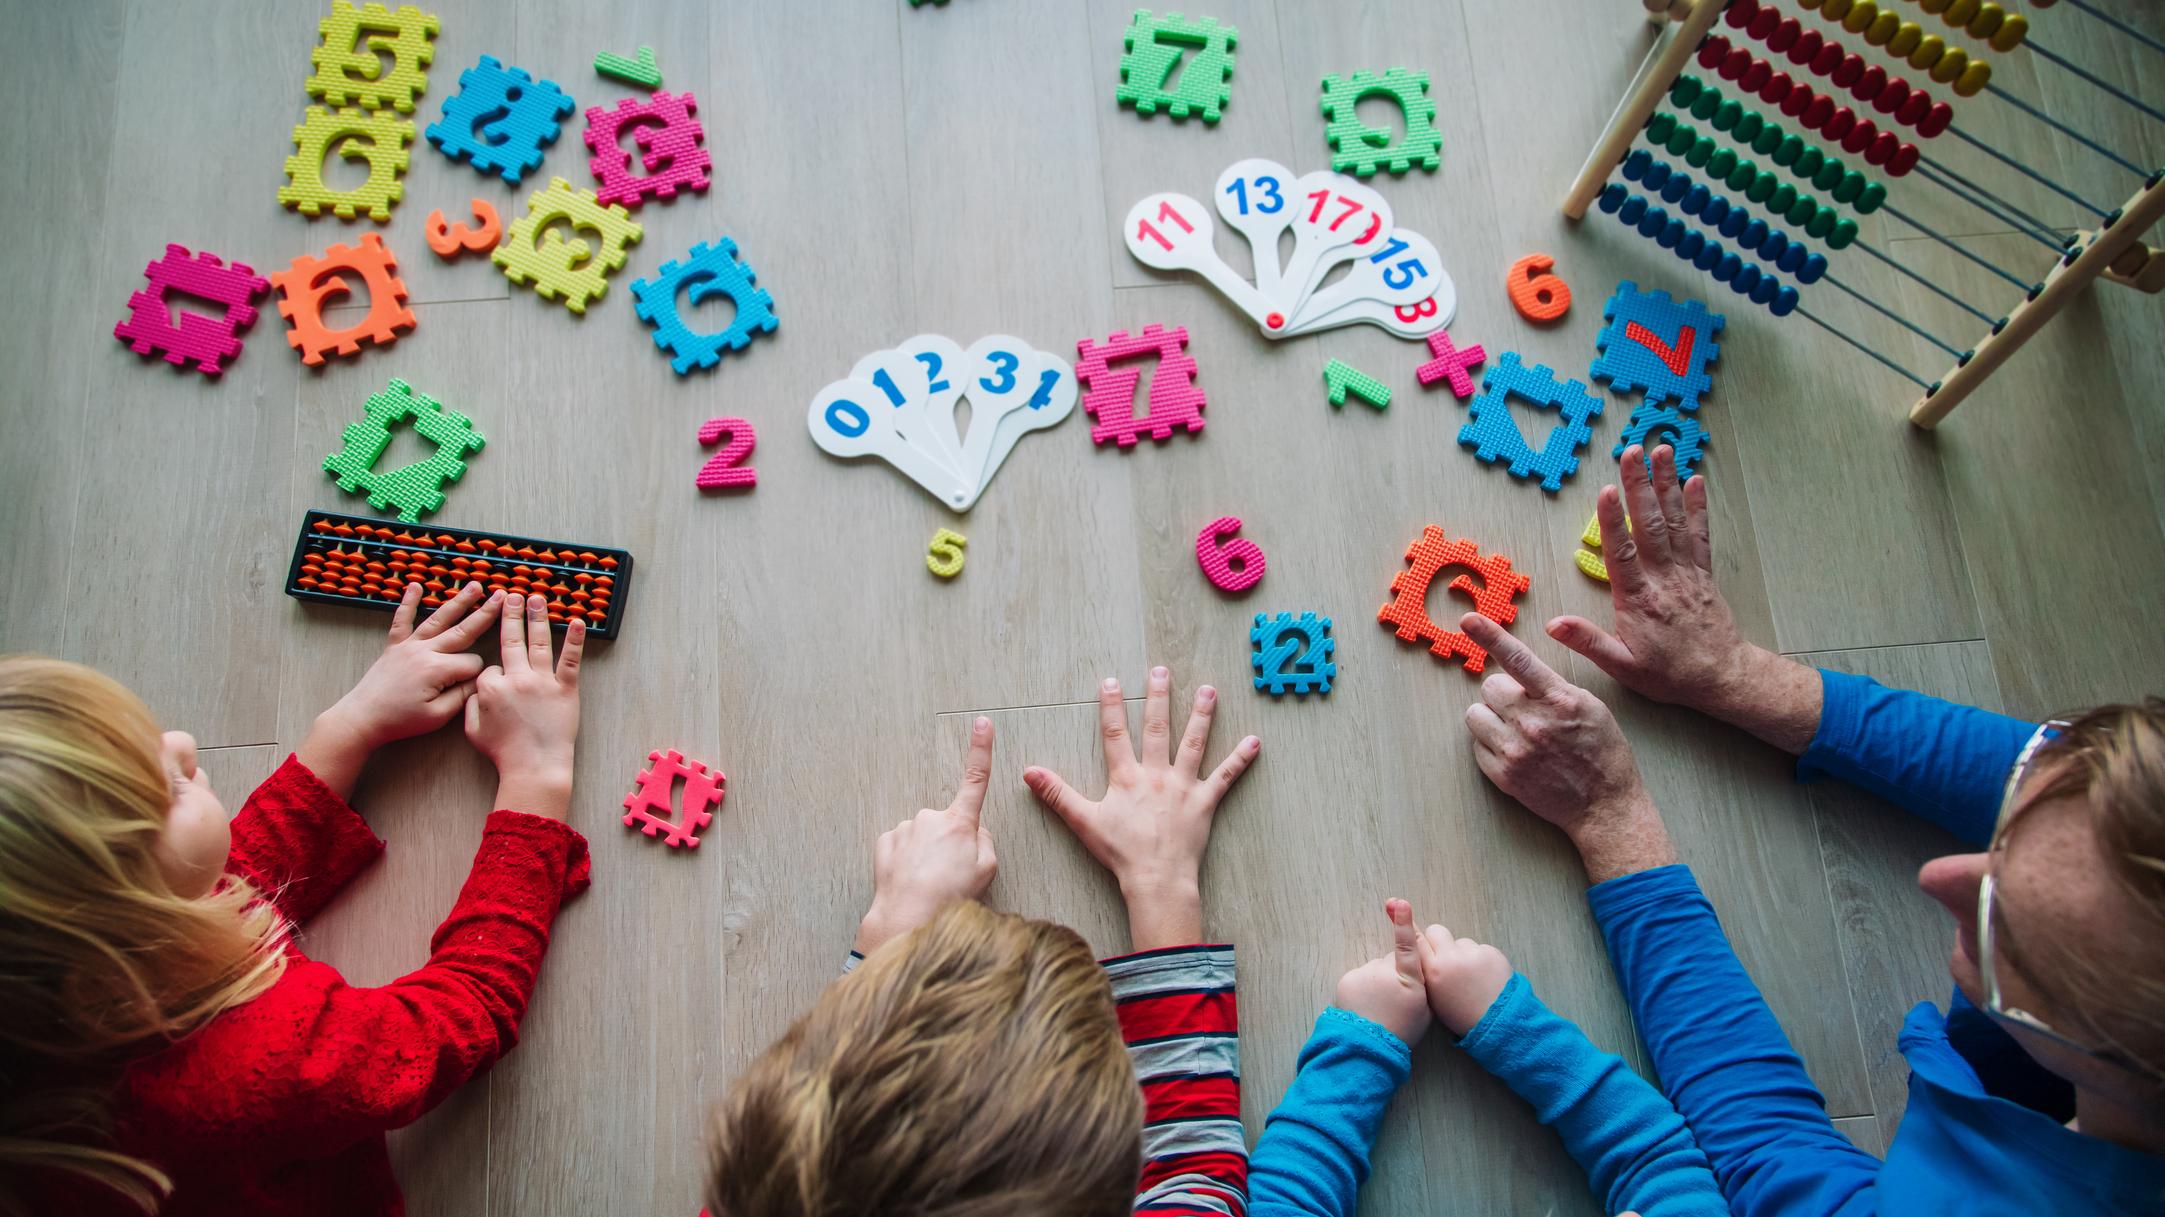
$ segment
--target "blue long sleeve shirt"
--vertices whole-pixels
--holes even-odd
[[[1675,1109],[1618,1057],[1595,1048],[1576,1025],[1547,1009],[1522,975],[1515,975],[1460,1046],[1531,1105],[1540,1121],[1556,1130],[1610,1214],[1635,1209],[1645,1217],[1729,1217],[1729,1210],[1702,1154]],[[1253,1217],[1348,1217],[1353,1211],[1385,1109],[1410,1070],[1411,1049],[1388,1030],[1356,1014],[1334,1007],[1324,1011],[1300,1056],[1296,1080],[1272,1115],[1249,1160],[1249,1201]]]
[[[1669,1097],[1682,1112],[1738,1217],[1897,1217],[1958,1212],[1970,1217],[2039,1217],[2046,1214],[2153,1217],[2165,1212],[2165,1160],[2070,1131],[2071,1091],[2034,1063],[2002,1028],[1956,995],[1947,1013],[1921,1002],[1908,1016],[1897,1043],[1912,1069],[1909,1104],[1884,1162],[1855,1148],[1828,1120],[1823,1099],[1730,946],[1709,903],[1686,867],[1667,866],[1614,879],[1591,888],[1588,896],[1640,1033]],[[1799,762],[1801,778],[1826,774],[1853,782],[1982,845],[1991,835],[2008,771],[2037,725],[1834,673],[1823,673],[1824,708],[1818,734]]]

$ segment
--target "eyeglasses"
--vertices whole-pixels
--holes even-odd
[[[1996,868],[2006,849],[2010,826],[2017,808],[2017,794],[2039,749],[2070,726],[2065,720],[2052,720],[2043,724],[2022,749],[2010,772],[1988,852],[1988,864],[1979,888],[1977,921],[1978,963],[1984,990],[1986,1013],[2086,1056],[2147,1077],[2157,1076],[2155,1069],[2117,1051],[2092,1047],[2060,1033],[2033,1013],[2006,1004],[1996,974],[1995,932]]]

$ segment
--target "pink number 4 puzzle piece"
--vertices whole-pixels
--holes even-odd
[[[1177,428],[1196,434],[1204,428],[1205,395],[1193,382],[1198,372],[1196,362],[1183,351],[1189,338],[1185,328],[1150,324],[1133,338],[1125,331],[1116,331],[1101,343],[1088,339],[1078,340],[1077,379],[1090,387],[1083,398],[1084,409],[1097,420],[1090,433],[1093,443],[1115,442],[1121,448],[1131,447],[1146,432],[1156,441],[1168,440]],[[1136,416],[1133,407],[1140,368],[1111,368],[1113,363],[1152,354],[1160,357],[1148,390],[1145,415]]]
[[[649,195],[672,199],[680,187],[702,192],[709,188],[710,155],[702,146],[704,129],[694,116],[697,102],[690,92],[674,95],[664,91],[643,100],[627,97],[612,111],[597,107],[587,110],[588,125],[584,138],[591,151],[590,168],[600,185],[596,193],[600,203],[637,209]],[[629,169],[631,154],[619,145],[620,133],[631,125],[646,175],[633,175]]]
[[[1473,344],[1462,350],[1455,349],[1446,330],[1440,329],[1429,334],[1426,340],[1434,358],[1416,368],[1417,379],[1424,386],[1446,379],[1457,398],[1466,399],[1475,394],[1475,383],[1468,369],[1485,362],[1485,351],[1481,345]]]
[[[223,371],[223,361],[237,356],[243,347],[240,332],[252,325],[258,313],[252,302],[269,290],[268,280],[255,274],[250,266],[237,262],[228,267],[213,254],[194,255],[184,246],[168,243],[164,257],[145,266],[147,288],[130,294],[130,317],[115,325],[114,334],[139,354],[161,353],[166,362],[185,367],[191,360],[204,375],[217,376]],[[176,291],[224,306],[223,316],[215,317],[200,313],[179,310],[177,326],[169,317],[168,294]]]
[[[649,838],[661,834],[665,846],[696,848],[700,839],[695,834],[711,822],[711,809],[724,798],[725,775],[696,760],[688,762],[677,750],[649,752],[651,767],[637,776],[637,788],[624,799],[624,826],[637,827]],[[683,808],[672,820],[674,787],[680,777],[683,781]]]

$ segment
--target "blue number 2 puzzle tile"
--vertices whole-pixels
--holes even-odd
[[[1298,616],[1282,612],[1273,617],[1257,613],[1250,635],[1253,648],[1250,661],[1255,670],[1254,688],[1276,694],[1330,693],[1337,666],[1330,660],[1336,645],[1330,634],[1332,619],[1307,611]]]
[[[1622,281],[1604,306],[1607,323],[1597,336],[1597,355],[1590,368],[1590,379],[1607,381],[1612,392],[1642,391],[1646,401],[1672,400],[1684,411],[1696,411],[1712,382],[1707,369],[1719,356],[1717,339],[1726,321],[1697,301],[1674,302],[1665,291],[1640,292],[1633,281]]]

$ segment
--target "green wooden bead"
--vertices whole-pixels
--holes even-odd
[[[1828,159],[1811,178],[1814,187],[1819,190],[1836,192],[1839,199],[1839,186],[1849,177],[1858,176],[1837,159]]]
[[[1733,100],[1724,100],[1718,108],[1712,120],[1712,124],[1716,130],[1726,132],[1731,130],[1739,124],[1745,112],[1740,104]]]
[[[1728,148],[1718,148],[1705,166],[1710,176],[1719,180],[1726,180],[1735,169],[1738,161],[1737,154]]]
[[[1785,210],[1784,217],[1790,224],[1800,226],[1809,224],[1821,210],[1818,204],[1808,196],[1800,196]]]
[[[1862,194],[1868,184],[1861,174],[1851,171],[1842,176],[1838,183],[1830,188],[1836,201],[1847,204],[1855,202]]]
[[[1827,240],[1829,247],[1837,250],[1844,249],[1854,242],[1858,234],[1858,226],[1854,220],[1844,218],[1835,224]]]
[[[1705,165],[1716,148],[1714,141],[1708,138],[1700,138],[1693,143],[1691,147],[1684,155],[1685,162],[1693,167],[1700,167]]]
[[[1677,123],[1677,119],[1674,115],[1664,111],[1655,113],[1649,122],[1646,129],[1648,137],[1654,144],[1666,144]]]
[[[1753,151],[1761,156],[1772,156],[1777,165],[1783,163],[1778,154],[1784,145],[1784,134],[1779,128],[1769,125],[1763,129],[1752,143]]]
[[[1670,100],[1672,104],[1682,107],[1691,105],[1705,90],[1704,82],[1694,75],[1685,74],[1679,76],[1671,87]]]
[[[1666,148],[1672,155],[1681,156],[1685,155],[1701,139],[1689,125],[1679,123],[1667,143]]]
[[[1764,119],[1755,111],[1745,111],[1740,118],[1733,133],[1733,137],[1739,142],[1747,144],[1754,140],[1765,125]]]
[[[1810,178],[1817,174],[1826,160],[1825,154],[1815,146],[1808,146],[1794,166],[1794,172],[1801,177]]]
[[[1779,183],[1767,202],[1767,206],[1770,211],[1778,213],[1785,213],[1793,207],[1798,197],[1798,191],[1789,183]]]
[[[1836,213],[1824,208],[1818,208],[1810,218],[1804,222],[1807,234],[1815,238],[1828,238],[1830,233],[1834,231],[1837,221]]]
[[[1779,182],[1770,174],[1758,173],[1754,180],[1745,191],[1746,198],[1755,203],[1763,203],[1770,197]]]
[[[1865,186],[1854,207],[1860,215],[1872,214],[1882,206],[1886,197],[1886,188],[1882,183],[1872,182]]]
[[[1757,168],[1748,160],[1740,160],[1727,178],[1726,183],[1731,190],[1742,191],[1753,184],[1759,175]]]

